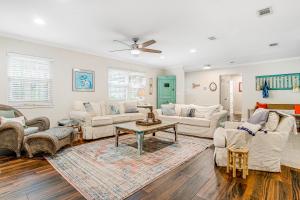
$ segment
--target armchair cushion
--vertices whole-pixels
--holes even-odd
[[[15,110],[0,110],[0,116],[7,118],[15,118],[16,117],[14,111]]]
[[[9,122],[14,122],[19,123],[23,126],[25,126],[25,117],[23,116],[19,116],[21,117],[11,118],[0,117],[0,123],[3,124]]]
[[[28,127],[24,129],[24,136],[26,136],[39,132],[39,128],[37,127]]]

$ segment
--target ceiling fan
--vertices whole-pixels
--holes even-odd
[[[162,51],[153,49],[145,48],[157,42],[154,40],[150,40],[145,42],[141,44],[139,44],[137,43],[139,39],[140,38],[132,38],[133,44],[128,44],[122,41],[118,40],[114,40],[114,42],[117,42],[122,44],[128,47],[127,49],[122,49],[110,51],[111,52],[128,51],[130,51],[132,55],[138,55],[142,52],[155,53],[162,53]]]

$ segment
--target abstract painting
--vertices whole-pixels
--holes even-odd
[[[78,69],[73,69],[73,91],[86,92],[94,92],[95,90],[95,75],[94,71]]]

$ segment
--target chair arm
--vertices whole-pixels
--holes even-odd
[[[2,137],[5,135],[11,137],[15,137],[17,140],[18,150],[22,149],[21,148],[22,143],[24,136],[24,130],[23,126],[19,123],[15,122],[7,122],[5,123],[0,125],[0,137],[2,141],[6,141],[5,138]],[[9,133],[10,134],[5,134],[5,133]]]
[[[39,132],[40,131],[48,130],[50,126],[50,122],[48,118],[46,117],[39,117],[37,118],[36,118],[29,120],[26,121],[26,125],[30,127],[37,127],[39,128]]]
[[[239,126],[243,123],[241,122],[236,122],[226,121],[225,124],[225,129],[237,129],[238,127]]]
[[[94,116],[86,112],[82,111],[71,111],[70,114],[70,118],[73,119],[79,120],[85,122],[91,122],[91,121]]]

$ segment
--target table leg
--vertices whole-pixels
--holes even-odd
[[[173,129],[174,129],[175,143],[177,140],[177,131],[176,124]]]
[[[137,140],[138,147],[138,151],[139,155],[141,155],[143,151],[143,144],[144,136],[144,132],[140,131],[142,132],[136,132]]]
[[[118,142],[119,134],[119,130],[117,127],[115,130],[115,147],[118,147]]]

